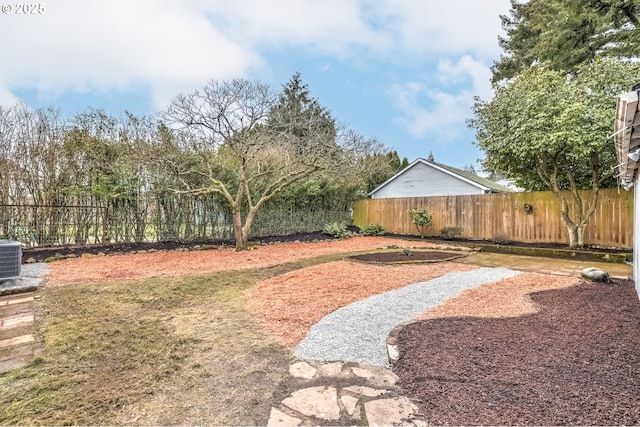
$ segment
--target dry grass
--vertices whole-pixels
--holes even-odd
[[[67,425],[71,424],[150,425],[265,425],[274,388],[287,376],[290,352],[265,335],[250,316],[245,305],[245,293],[260,280],[317,262],[325,262],[326,258],[283,265],[269,269],[227,272],[204,276],[173,279],[165,278],[44,289],[41,301],[46,312],[41,332],[46,342],[44,355],[26,368],[12,371],[0,377],[0,423],[6,425]]]

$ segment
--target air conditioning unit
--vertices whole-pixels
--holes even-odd
[[[22,250],[21,245],[19,242],[8,240],[0,240],[0,281],[17,279],[20,276],[22,260]]]

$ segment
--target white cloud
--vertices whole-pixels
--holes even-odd
[[[377,51],[391,48],[391,41],[385,32],[374,29],[367,21],[361,1],[357,0],[236,0],[232,2],[224,0],[212,0],[209,4],[208,12],[212,22],[234,40],[259,48],[268,47],[280,49],[293,46],[307,46],[316,53],[346,57],[350,56],[352,50],[364,47]]]
[[[477,57],[486,59],[495,57],[499,52],[497,37],[502,32],[499,15],[508,13],[510,5],[509,0],[387,0],[367,0],[381,24],[391,30],[397,39],[396,44],[414,55],[430,53],[453,55],[472,53]]]
[[[11,107],[15,105],[19,102],[19,99],[8,90],[9,89],[3,88],[0,84],[0,107]]]
[[[57,93],[67,90],[82,92],[125,89],[140,83],[148,85],[158,98],[166,97],[166,88],[179,89],[199,87],[210,77],[227,78],[240,76],[260,61],[256,54],[230,41],[209,24],[202,11],[202,5],[169,1],[140,0],[133,2],[118,0],[107,2],[91,2],[76,0],[68,0],[63,2],[51,3],[44,14],[32,16],[1,15],[3,33],[15,35],[0,39],[0,53],[10,60],[4,61],[0,85],[5,87],[34,87],[42,93]]]
[[[432,84],[428,82],[411,82],[394,85],[390,92],[390,97],[402,115],[396,119],[414,138],[427,138],[439,143],[445,143],[459,137],[466,126],[466,119],[470,117],[470,108],[473,104],[473,97],[477,95],[484,99],[491,97],[491,88],[489,80],[491,73],[488,67],[474,60],[469,56],[464,56],[455,63],[446,60],[440,62],[438,68],[439,74],[431,77],[439,81],[436,89],[431,89]],[[444,84],[456,84],[457,89],[446,91],[447,87],[439,85]]]
[[[383,63],[386,58],[417,63],[433,59],[433,55],[456,57],[469,53],[478,59],[494,55],[497,49],[496,35],[499,30],[498,14],[508,11],[509,0],[275,0],[191,0],[187,2],[168,0],[114,0],[107,2],[79,0],[61,0],[47,5],[47,11],[41,15],[20,16],[9,14],[0,15],[0,25],[5,36],[0,39],[0,51],[3,61],[0,77],[0,103],[16,99],[10,91],[20,88],[36,89],[41,97],[50,98],[67,91],[105,93],[143,87],[149,90],[157,107],[161,108],[178,93],[201,87],[209,78],[226,79],[246,76],[257,70],[269,72],[263,49],[284,50],[304,47],[310,54],[345,60],[366,61],[368,57]],[[474,79],[475,62],[454,64]],[[441,66],[445,68],[449,66],[445,60]],[[363,52],[367,53],[364,58],[357,56]]]
[[[212,22],[234,40],[246,45],[265,47],[308,46],[318,53],[349,57],[363,48],[373,55],[409,56],[415,61],[421,60],[416,54],[437,54],[458,55],[471,52],[480,57],[493,57],[498,51],[497,34],[501,31],[499,15],[509,10],[509,0],[321,0],[237,0],[230,2],[223,0],[210,0],[207,10]]]
[[[471,86],[474,94],[484,99],[489,99],[492,95],[492,90],[490,81],[492,74],[489,67],[482,63],[475,60],[470,55],[465,55],[455,63],[448,59],[441,59],[438,64],[439,80],[444,84],[452,84],[467,83],[471,80]]]

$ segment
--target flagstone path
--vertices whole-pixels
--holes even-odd
[[[271,409],[268,426],[334,425],[405,426],[425,425],[421,422],[417,406],[402,394],[400,389],[396,386],[397,377],[392,371],[378,366],[360,364],[353,362],[339,362],[323,363],[315,361],[298,361],[290,366],[290,373],[294,379],[296,390]]]

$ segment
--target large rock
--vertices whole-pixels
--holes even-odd
[[[590,267],[582,270],[580,275],[586,280],[594,282],[609,282],[610,280],[609,274],[605,271],[601,269],[594,267]]]

